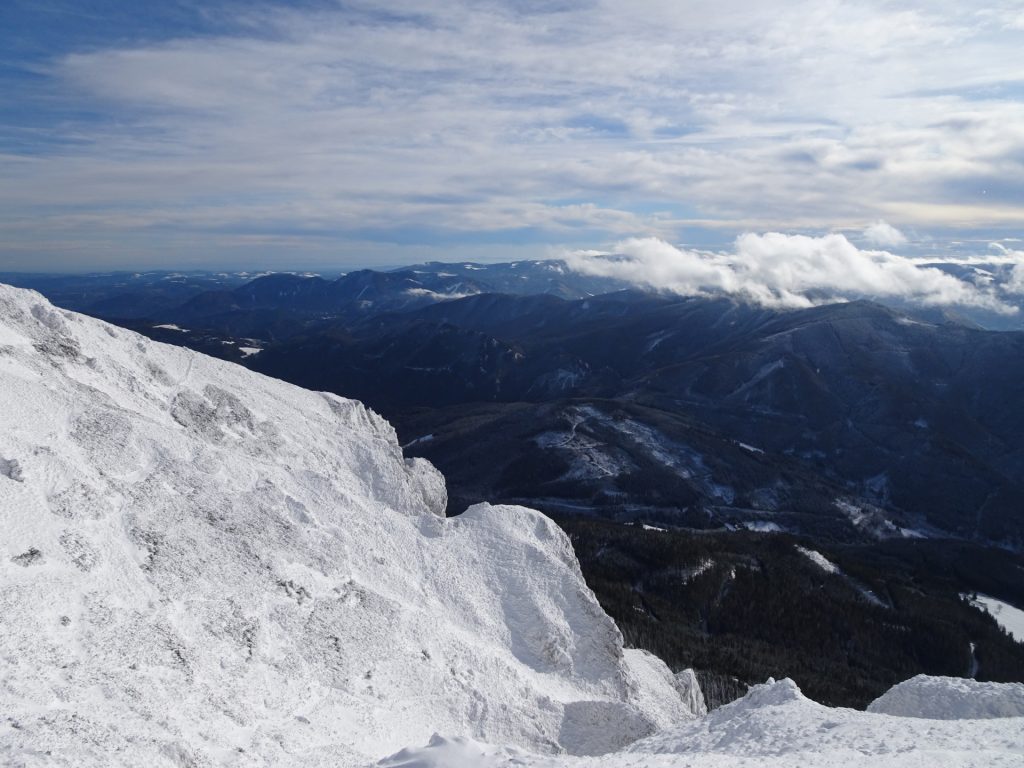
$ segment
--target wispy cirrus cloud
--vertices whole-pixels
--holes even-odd
[[[1012,3],[995,3],[983,14],[954,3],[827,2],[755,3],[750,0],[560,4],[455,0],[429,4],[389,1],[205,6],[202,26],[172,25],[133,37],[127,30],[76,47],[74,38],[33,63],[32,86],[14,90],[20,103],[0,116],[0,265],[35,264],[50,241],[52,264],[75,264],[76,251],[85,263],[106,252],[110,265],[142,263],[148,241],[155,259],[200,256],[218,264],[234,260],[254,238],[280,236],[292,245],[285,253],[269,244],[247,254],[268,266],[360,258],[374,242],[370,259],[406,260],[412,246],[477,257],[535,254],[546,244],[576,246],[642,235],[714,245],[745,231],[858,232],[883,218],[904,232],[967,232],[988,239],[1016,231],[1024,214],[1024,105],[1006,85],[1023,48]]]

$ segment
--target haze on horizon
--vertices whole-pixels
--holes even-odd
[[[491,261],[610,249],[640,240],[744,255],[744,233],[784,232],[780,249],[817,247],[791,236],[842,233],[857,247],[895,249],[910,258],[961,258],[994,253],[1020,261],[1024,195],[1024,9],[1019,2],[790,2],[641,0],[631,3],[443,0],[435,3],[306,0],[292,3],[174,0],[155,5],[113,0],[7,0],[0,16],[0,270],[53,271],[164,268],[310,269],[457,259]]]

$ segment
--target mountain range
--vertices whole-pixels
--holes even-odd
[[[585,583],[569,537],[541,513],[521,507],[479,504],[448,518],[444,478],[426,460],[404,456],[391,425],[356,401],[304,389],[56,307],[36,293],[0,286],[0,510],[6,555],[0,562],[0,652],[6,663],[0,698],[0,759],[18,766],[211,765],[394,766],[604,765],[636,768],[704,764],[834,765],[837,754],[853,765],[1008,766],[1023,753],[1024,685],[919,677],[894,688],[863,712],[825,707],[806,698],[791,680],[769,681],[709,715],[692,671],[673,673],[657,656],[628,647]],[[821,570],[830,562],[814,552],[805,556]]]
[[[1024,650],[960,595],[976,592],[1024,606],[1021,567],[1024,437],[1022,333],[987,331],[956,314],[858,301],[783,312],[726,299],[645,292],[579,275],[557,262],[519,262],[505,265],[428,264],[390,272],[356,272],[333,280],[301,275],[267,275],[239,284],[239,276],[173,277],[191,294],[172,307],[163,302],[166,281],[90,280],[106,305],[143,306],[146,291],[157,291],[149,315],[112,320],[159,340],[190,347],[307,388],[360,399],[394,423],[406,455],[427,458],[446,475],[449,515],[481,501],[526,505],[553,515],[569,534],[589,585],[632,643],[656,652],[677,669],[694,666],[707,689],[737,694],[769,675],[795,677],[803,688],[825,703],[861,706],[913,673],[974,674],[993,680],[1021,680]],[[819,553],[844,575],[814,569],[796,547]],[[776,619],[809,612],[821,618],[810,626]],[[58,299],[86,278],[68,277]],[[844,654],[831,653],[838,638],[848,638]],[[714,565],[680,581],[704,561]]]

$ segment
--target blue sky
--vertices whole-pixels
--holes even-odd
[[[287,3],[85,0],[4,0],[0,16],[0,269],[65,270],[168,267],[320,268],[408,263],[429,259],[541,258],[575,249],[608,249],[633,238],[653,238],[694,248],[731,249],[743,233],[843,234],[859,246],[899,248],[913,256],[991,252],[992,241],[1012,248],[1024,231],[1024,10],[1020,2],[956,3],[640,0],[633,2],[414,2],[403,0]],[[878,238],[880,220],[898,229],[900,237]]]

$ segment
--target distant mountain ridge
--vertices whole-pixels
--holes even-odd
[[[326,333],[303,334],[266,349],[250,366],[314,389],[330,389],[364,398],[396,420],[408,440],[430,432],[449,435],[415,448],[450,469],[443,455],[452,426],[470,407],[497,412],[491,403],[552,403],[572,399],[616,400],[687,418],[730,440],[797,461],[837,483],[865,503],[909,512],[952,533],[1020,543],[1024,525],[1018,510],[1024,495],[1024,409],[1011,405],[1024,401],[1024,334],[977,331],[960,326],[928,324],[876,304],[856,302],[781,313],[721,299],[686,299],[626,291],[571,302],[548,296],[524,297],[481,295],[378,316]],[[500,429],[483,438],[483,445],[506,439]],[[453,486],[460,488],[461,470],[451,465]],[[449,409],[425,418],[420,408]],[[730,486],[727,470],[718,481]]]
[[[448,470],[457,497],[500,489],[445,463],[465,450],[449,427],[485,403],[554,403],[561,420],[573,419],[572,399],[592,400],[603,414],[609,401],[639,406],[660,441],[686,423],[715,433],[723,444],[746,444],[815,477],[859,510],[875,506],[903,519],[908,531],[927,524],[958,535],[1024,546],[1020,509],[1024,495],[1024,407],[1022,334],[984,332],[942,310],[899,311],[863,300],[796,311],[770,310],[723,298],[685,297],[622,288],[622,283],[579,275],[557,260],[502,264],[432,263],[386,272],[359,270],[332,280],[310,275],[270,274],[237,285],[238,276],[224,276],[224,287],[204,291],[214,277],[138,278],[155,299],[149,319],[121,321],[163,340],[191,346],[304,386],[362,398],[394,419],[407,442],[435,432],[446,437],[414,446]],[[611,514],[614,495],[634,493],[621,487],[638,468],[635,455],[626,474],[556,483],[567,504]],[[684,480],[682,485],[666,476],[660,481],[683,495],[662,497],[658,515],[683,516],[711,507],[731,521],[722,500]],[[477,449],[515,459],[528,451],[573,462],[566,448],[540,446],[519,429],[514,443],[498,431],[476,439]],[[774,495],[737,479],[748,475],[738,467],[758,458],[749,455],[720,470],[716,482],[762,499]],[[138,295],[104,295],[102,307],[146,304]],[[617,450],[633,456],[633,437],[605,433]],[[170,295],[189,294],[178,306],[167,307]],[[125,291],[139,280],[118,278]]]
[[[307,387],[361,398],[395,422],[406,454],[426,457],[446,472],[451,513],[484,499],[532,506],[555,516],[571,535],[589,584],[634,644],[656,652],[677,668],[697,667],[721,703],[768,675],[794,675],[819,701],[860,707],[908,674],[979,674],[991,680],[1019,679],[1021,649],[959,595],[976,590],[1016,606],[1024,605],[1020,584],[1021,486],[1020,333],[989,333],[943,311],[901,310],[863,301],[781,312],[722,298],[687,298],[629,288],[591,293],[551,263],[520,262],[514,265],[440,265],[328,280],[312,276],[272,275],[219,287],[209,276],[141,276],[144,287],[134,297],[116,292],[135,282],[120,276],[85,293],[140,306],[151,289],[157,318],[117,321],[157,339],[202,351]],[[799,547],[821,553],[843,571],[826,592]],[[817,617],[812,628],[774,619],[809,611]],[[492,292],[503,280],[551,292]],[[325,298],[347,286],[342,309],[323,311]],[[841,654],[826,652],[838,635],[853,643]],[[196,312],[188,321],[169,319],[186,303]],[[190,295],[168,311],[165,298],[180,290]],[[471,281],[485,292],[458,294]],[[475,277],[494,268],[490,283]]]

